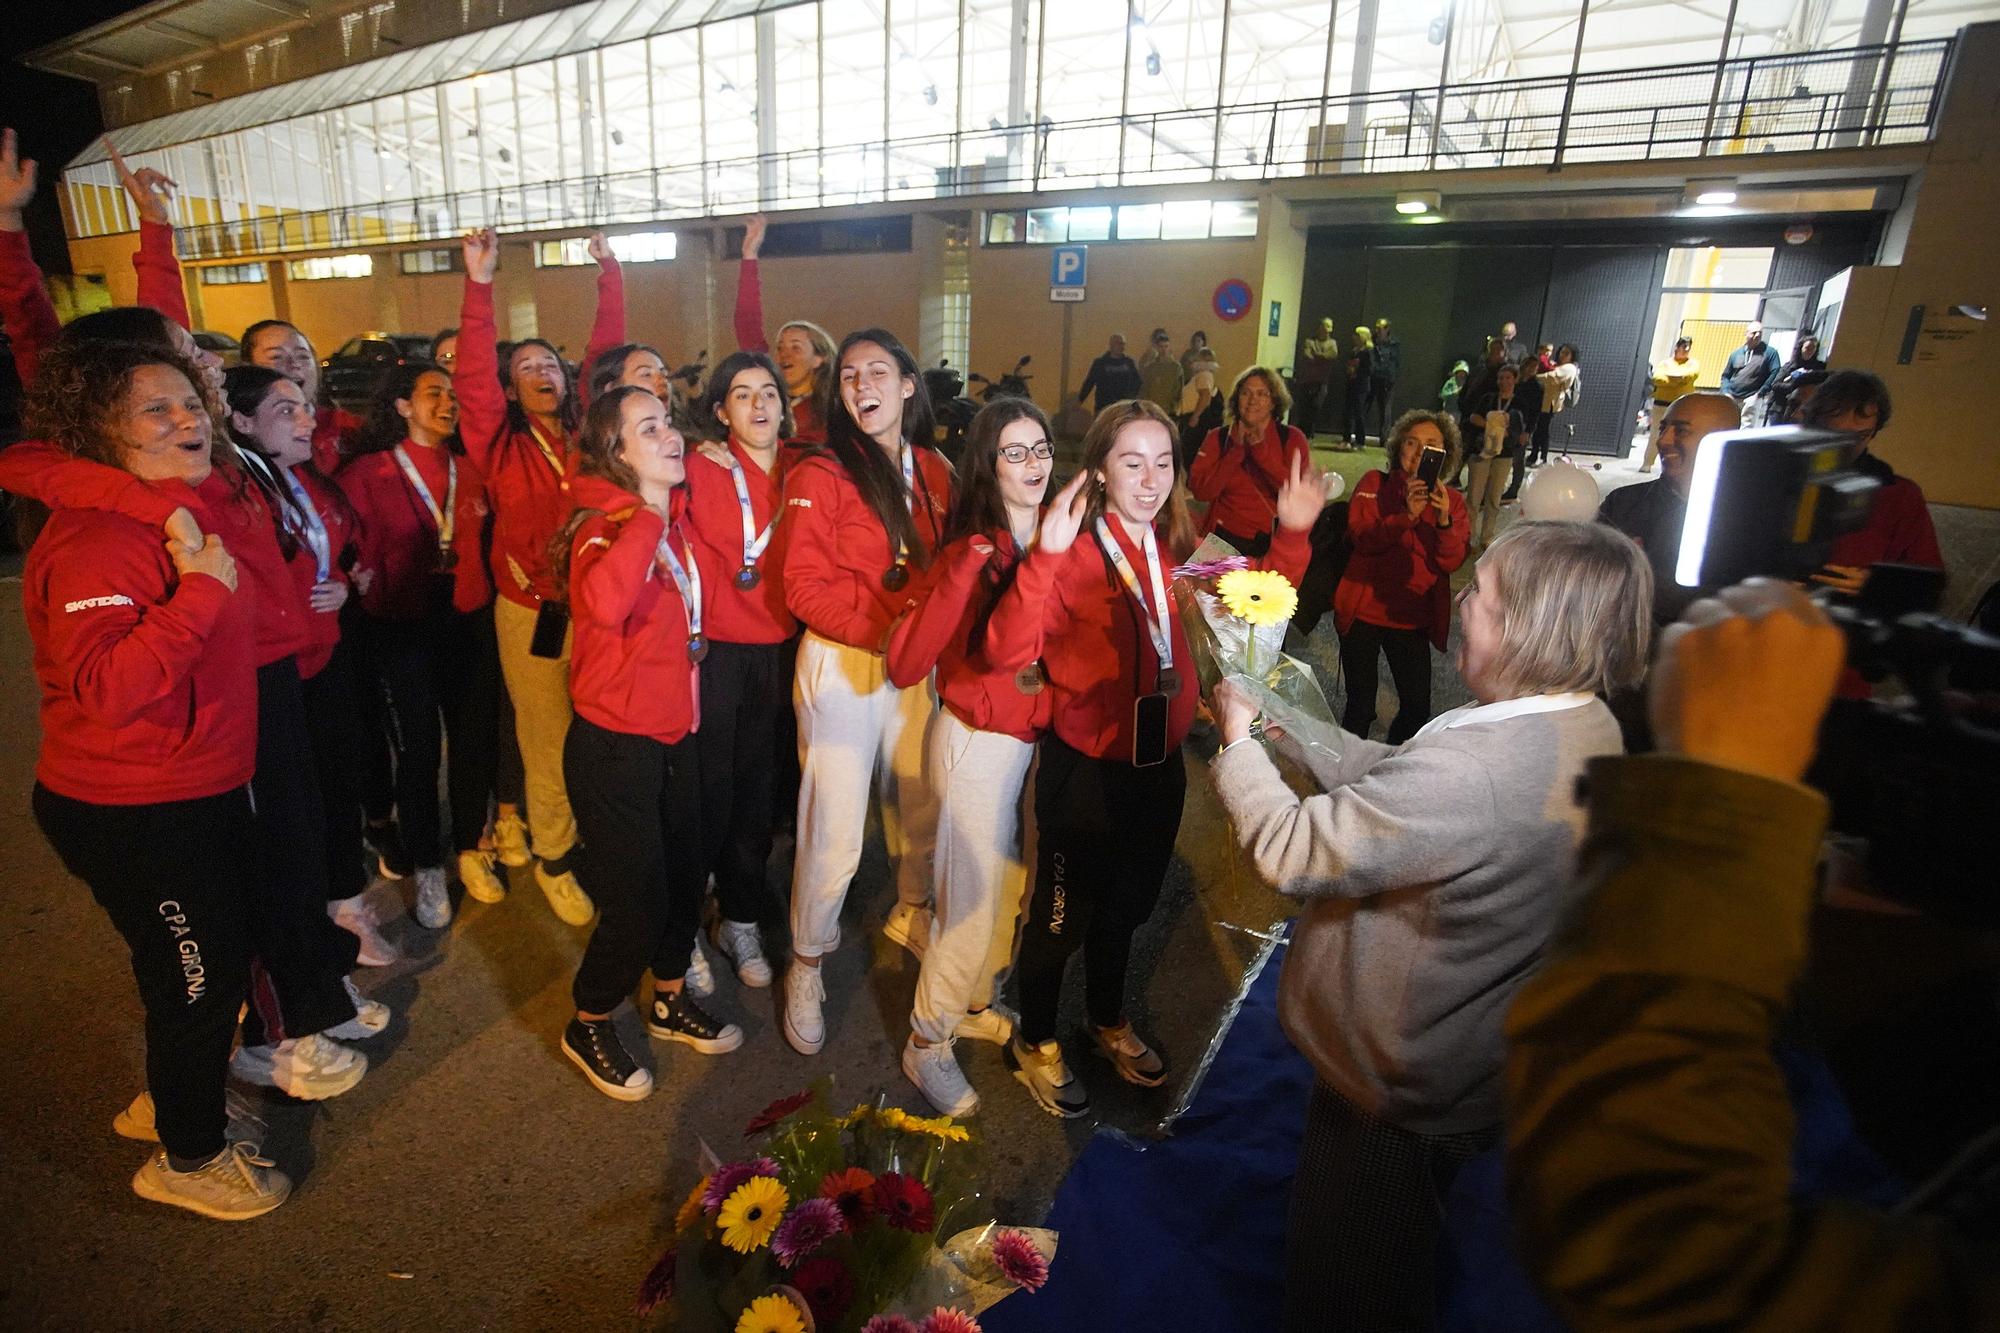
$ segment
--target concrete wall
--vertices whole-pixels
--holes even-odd
[[[1921,485],[1930,501],[2000,508],[2000,464],[1984,390],[2000,344],[1988,321],[1959,348],[1959,359],[1898,365],[1913,306],[1936,314],[1967,303],[1989,308],[2000,305],[2000,250],[1985,241],[2000,210],[2000,23],[1966,29],[1931,158],[1915,188],[1919,193],[1897,265],[1855,269],[1835,339],[1832,367],[1866,368],[1882,376],[1893,395],[1894,420],[1873,447],[1885,459]]]

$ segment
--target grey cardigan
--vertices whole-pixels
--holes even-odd
[[[1585,818],[1576,787],[1590,759],[1622,752],[1619,728],[1602,701],[1579,706],[1459,725],[1392,747],[1343,734],[1339,759],[1283,741],[1279,747],[1311,771],[1324,793],[1300,799],[1259,744],[1234,745],[1213,760],[1212,777],[1240,844],[1272,886],[1305,902],[1281,975],[1279,1009],[1283,1029],[1325,1082],[1358,1106],[1413,1132],[1442,1135],[1499,1125],[1503,1016],[1517,989],[1536,966],[1570,895]]]

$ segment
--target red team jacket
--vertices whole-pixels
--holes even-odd
[[[780,528],[784,543],[783,571],[787,606],[808,628],[827,639],[873,652],[883,652],[891,622],[910,605],[941,532],[952,499],[950,465],[932,448],[917,449],[915,523],[918,549],[910,553],[909,582],[902,590],[889,590],[881,578],[895,563],[895,552],[881,523],[838,461],[828,453],[804,457],[788,471],[784,485],[785,509]]]
[[[1359,482],[1349,507],[1348,530],[1353,550],[1334,597],[1337,630],[1344,635],[1357,620],[1386,628],[1424,630],[1439,652],[1446,648],[1451,612],[1450,574],[1463,564],[1469,548],[1469,518],[1461,493],[1449,490],[1449,525],[1441,529],[1428,515],[1413,521],[1406,508],[1407,484],[1402,473],[1368,472]]]
[[[1192,496],[1211,505],[1201,527],[1204,533],[1220,529],[1245,537],[1271,532],[1275,523],[1277,495],[1297,455],[1309,455],[1309,447],[1301,430],[1269,422],[1263,437],[1247,450],[1232,440],[1228,427],[1209,431],[1189,468],[1188,485]]]
[[[437,561],[437,527],[426,505],[403,475],[392,449],[356,455],[342,468],[338,480],[363,521],[362,566],[373,571],[369,588],[362,595],[362,608],[372,617],[399,622],[425,618]],[[493,595],[481,547],[481,534],[488,513],[483,478],[469,457],[455,458],[458,480],[454,531],[453,608],[461,612],[476,611],[490,603]],[[406,440],[404,446],[439,506],[445,505],[450,485],[444,447],[421,447]]]
[[[1023,692],[1017,681],[1020,668],[997,667],[987,654],[988,616],[1023,562],[1010,532],[964,537],[946,547],[932,566],[932,577],[913,611],[897,624],[891,636],[887,659],[888,677],[899,689],[919,683],[934,667],[941,704],[966,726],[1033,742],[1048,728],[1052,710],[1052,691]]]
[[[691,619],[677,585],[656,554],[667,524],[636,495],[598,477],[578,476],[570,484],[575,507],[601,511],[587,518],[573,536],[568,584],[574,631],[570,669],[570,690],[576,713],[602,728],[673,744],[699,727],[697,669],[687,656]],[[691,547],[700,571],[704,602],[726,574],[707,563],[699,544],[688,539],[682,519],[684,500],[677,490],[673,506],[676,522],[674,551],[685,563]]]
[[[741,508],[730,470],[689,448],[685,523],[708,563],[720,573],[712,586],[705,584],[709,621],[704,633],[717,641],[742,644],[780,643],[796,632],[797,622],[786,605],[785,581],[780,575],[779,533],[775,532],[757,566],[761,578],[754,589],[739,589],[734,578],[743,565],[744,541]],[[732,441],[727,444],[741,467],[751,502],[753,533],[760,533],[783,509],[783,476],[789,451],[781,447],[773,473],[765,473],[744,449]]]

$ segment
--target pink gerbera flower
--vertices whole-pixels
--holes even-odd
[[[1031,1293],[1039,1290],[1049,1277],[1049,1265],[1028,1235],[1016,1229],[1003,1229],[996,1233],[992,1242],[993,1258],[1003,1274],[1013,1285]]]
[[[920,1333],[918,1326],[906,1317],[899,1314],[880,1314],[874,1316],[863,1325],[860,1333]]]
[[[748,1162],[729,1163],[717,1168],[702,1199],[702,1207],[711,1216],[715,1215],[731,1194],[747,1180],[755,1176],[777,1177],[778,1173],[777,1163],[768,1157],[761,1157]]]
[[[925,1317],[919,1333],[982,1333],[981,1327],[974,1318],[958,1310],[940,1306]]]
[[[785,1267],[793,1269],[846,1227],[836,1202],[825,1198],[811,1198],[800,1203],[782,1220],[772,1238],[771,1247],[774,1254]]]

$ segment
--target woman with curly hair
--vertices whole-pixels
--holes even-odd
[[[261,889],[249,788],[258,756],[257,657],[254,599],[239,590],[239,570],[223,539],[210,533],[194,549],[162,539],[158,526],[106,509],[71,508],[54,512],[27,557],[23,598],[41,694],[42,742],[33,801],[36,820],[68,869],[86,884],[127,943],[145,1014],[147,1074],[159,1144],[133,1179],[140,1196],[227,1221],[255,1217],[284,1203],[290,1181],[231,1130],[224,1099],[231,1045],[255,947],[253,899]],[[130,343],[83,342],[47,353],[29,399],[30,428],[64,456],[118,469],[137,483],[177,487],[192,505],[201,495],[226,501],[231,485],[216,469],[213,425],[188,363],[170,353]]]
[[[1189,467],[1188,487],[1194,498],[1209,503],[1202,530],[1220,537],[1246,556],[1259,556],[1268,551],[1277,522],[1277,494],[1296,457],[1310,458],[1310,447],[1302,430],[1283,424],[1291,402],[1281,377],[1268,367],[1252,366],[1239,375],[1230,391],[1223,426],[1208,432]]]

